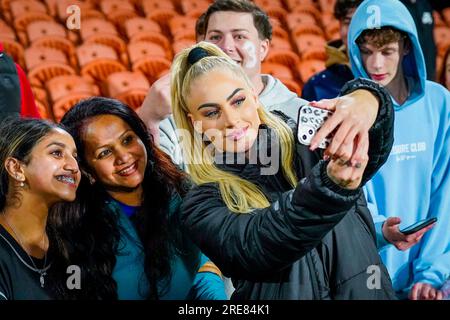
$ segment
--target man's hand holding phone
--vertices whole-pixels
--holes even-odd
[[[400,230],[399,227],[401,220],[399,217],[389,217],[384,223],[382,229],[383,235],[386,240],[390,243],[394,245],[398,250],[404,251],[410,248],[419,242],[425,233],[435,226],[435,221],[433,222],[428,220],[421,223],[423,227],[411,228],[412,231],[416,231],[411,233],[406,230],[407,228]]]

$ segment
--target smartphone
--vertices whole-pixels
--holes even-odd
[[[323,124],[333,113],[330,111],[318,108],[309,105],[305,105],[300,108],[298,115],[298,120],[297,124],[298,126],[297,135],[298,141],[302,144],[309,146],[313,137]],[[332,139],[326,138],[319,144],[318,148],[326,149],[330,143]]]
[[[437,220],[437,218],[433,217],[434,218],[425,219],[411,225],[407,227],[400,230],[400,232],[406,235],[408,235],[416,232],[436,222]]]

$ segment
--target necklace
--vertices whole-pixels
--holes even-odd
[[[28,253],[25,246],[18,235],[18,234],[11,224],[9,222],[6,216],[4,216],[4,220],[9,227],[13,232],[16,238],[23,249],[29,258],[34,268],[30,268],[39,274],[40,284],[43,289],[45,285],[45,277],[47,273],[45,272],[47,271],[49,266],[45,265],[47,264],[47,251],[45,252],[44,259],[43,267],[40,269],[35,264],[34,260]],[[45,244],[45,234],[44,234],[42,242],[44,248]]]

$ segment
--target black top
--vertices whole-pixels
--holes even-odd
[[[47,300],[51,299],[50,295],[46,292],[45,285],[42,289],[40,282],[40,274],[36,270],[28,255],[9,233],[0,224],[0,300]],[[44,259],[36,259],[32,257],[37,268],[42,269],[44,264]],[[50,265],[47,258],[47,266]]]

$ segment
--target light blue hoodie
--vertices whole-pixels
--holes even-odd
[[[438,221],[435,227],[425,235],[417,245],[404,252],[399,251],[390,244],[381,249],[380,254],[392,277],[394,289],[404,297],[414,283],[425,282],[439,288],[450,275],[450,94],[445,88],[438,84],[426,80],[425,64],[413,19],[404,5],[398,0],[366,0],[357,9],[350,24],[348,38],[350,60],[355,77],[369,78],[363,66],[356,40],[365,29],[387,26],[391,26],[408,34],[414,48],[403,58],[403,67],[411,92],[406,102],[400,105],[394,101],[395,115],[394,146],[387,162],[367,185],[365,190],[377,229],[379,246],[387,244],[381,233],[382,224],[388,216],[399,216],[402,220],[401,228],[428,217],[437,217]]]

